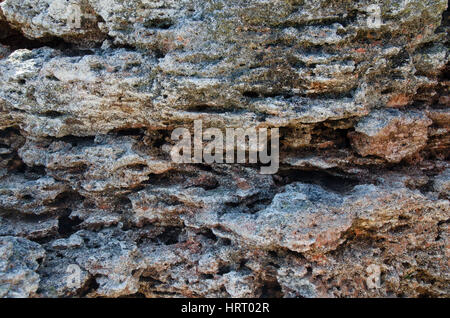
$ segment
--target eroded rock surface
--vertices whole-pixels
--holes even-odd
[[[0,0],[0,297],[384,297],[450,297],[449,195],[450,191],[449,157],[450,137],[448,42],[448,4],[446,0],[379,1],[379,25],[372,9],[373,1],[315,0],[207,0],[159,1],[135,0]],[[171,131],[178,127],[193,128],[193,121],[201,119],[205,128],[259,127],[280,128],[280,169],[275,175],[262,175],[256,164],[177,164],[170,159]]]
[[[0,239],[0,293],[1,297],[8,297],[21,298],[35,295],[40,283],[40,276],[36,271],[45,256],[45,250],[39,244],[23,238],[8,236],[2,236]]]
[[[428,128],[433,122],[422,113],[416,112],[403,112],[387,109],[389,110],[376,110],[360,121],[355,127],[355,133],[352,133],[351,138],[352,144],[355,150],[362,156],[373,155],[384,158],[390,162],[399,162],[403,159],[416,153],[426,145],[428,138]]]

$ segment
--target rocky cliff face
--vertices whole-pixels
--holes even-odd
[[[450,297],[449,247],[450,139],[447,0],[371,1],[327,0],[0,0],[0,297],[122,296],[189,297]],[[280,169],[276,175],[261,175],[256,164],[176,164],[170,159],[171,131],[178,127],[192,128],[199,118],[205,127],[276,127],[280,129]]]

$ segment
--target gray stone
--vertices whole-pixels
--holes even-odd
[[[23,238],[19,238],[10,236],[0,236],[0,296],[3,297],[21,298],[34,296],[39,286],[40,278],[36,272],[39,266],[39,262],[42,262],[46,254],[45,250],[38,244]]]
[[[370,115],[359,121],[355,128],[355,133],[351,134],[352,145],[361,156],[374,155],[384,158],[390,162],[399,162],[404,158],[412,155],[419,151],[427,144],[428,134],[427,128],[433,122],[422,113],[416,112],[401,112],[397,110],[389,109],[387,110],[381,110],[373,111]]]
[[[160,0],[0,0],[0,297],[450,297],[449,244],[449,140],[448,23],[447,0],[379,1],[380,25],[376,25],[372,1],[310,0]],[[274,175],[261,175],[259,164],[177,164],[170,159],[171,133],[177,127],[192,129],[194,120],[202,120],[203,128],[280,128],[280,168]]]

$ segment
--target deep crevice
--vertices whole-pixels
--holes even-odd
[[[279,172],[276,175],[281,178],[276,179],[277,185],[281,186],[296,182],[311,184],[315,184],[320,186],[325,189],[336,193],[343,194],[350,192],[356,185],[361,184],[358,180],[344,176],[334,175],[329,172],[321,170],[303,170],[292,168],[287,168],[281,167]]]

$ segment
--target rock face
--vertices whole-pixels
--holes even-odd
[[[36,272],[39,266],[39,261],[42,261],[45,256],[45,250],[39,244],[23,238],[8,236],[2,236],[0,239],[1,245],[0,249],[1,253],[0,260],[0,293],[1,297],[28,297],[35,294],[39,286],[39,276]]]
[[[446,0],[379,1],[374,8],[373,1],[315,0],[163,0],[159,1],[137,0],[0,0],[0,297],[8,297],[354,297],[450,297],[449,239],[450,147],[448,5]],[[195,120],[201,120],[205,128],[280,128],[280,170],[274,175],[262,175],[257,164],[177,164],[170,159],[171,131],[179,127],[193,129]]]
[[[387,109],[389,110],[375,110],[368,116],[359,121],[355,128],[355,132],[351,134],[352,146],[361,156],[373,155],[384,158],[389,162],[393,162],[397,163],[406,157],[413,155],[423,148],[426,144],[428,139],[428,128],[433,122],[422,113],[412,112],[403,112]]]

